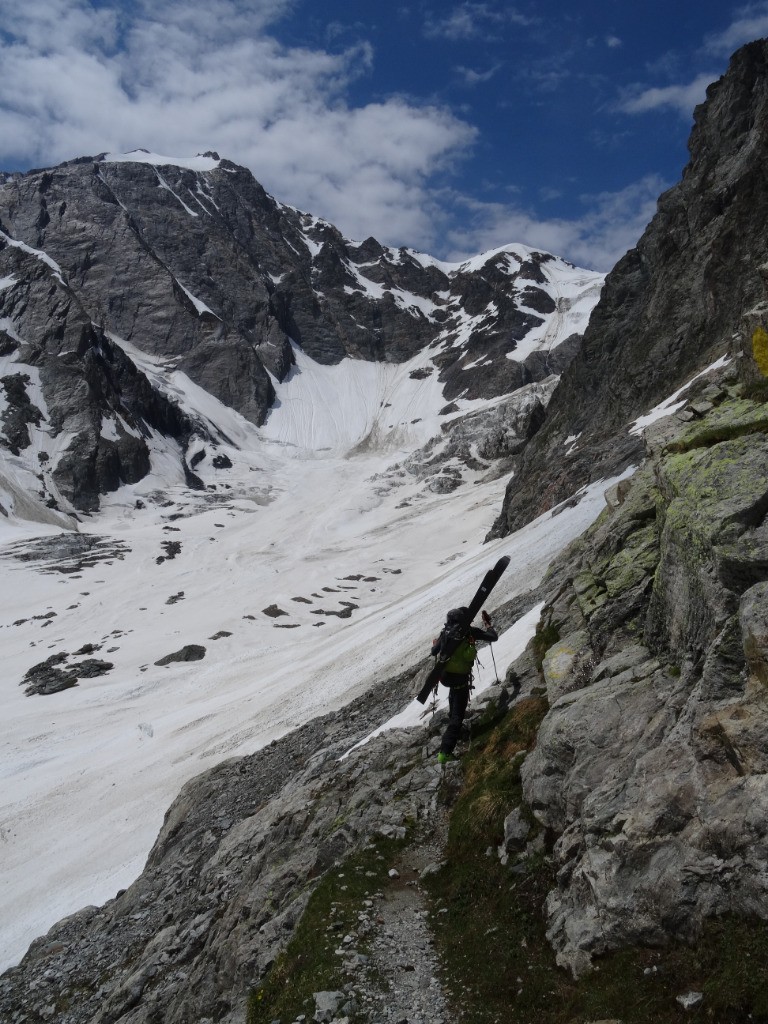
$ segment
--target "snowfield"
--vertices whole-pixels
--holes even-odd
[[[588,490],[576,507],[539,519],[514,536],[484,546],[483,538],[499,511],[506,481],[468,481],[451,495],[431,493],[404,472],[385,472],[439,430],[442,397],[436,378],[411,379],[413,366],[345,361],[337,367],[319,367],[297,350],[297,367],[277,389],[278,400],[264,428],[258,429],[178,373],[125,345],[131,357],[219,436],[232,468],[215,469],[209,450],[195,470],[210,488],[205,492],[186,490],[174,447],[158,436],[153,441],[153,474],[105,498],[101,513],[80,523],[80,536],[60,531],[55,520],[37,524],[12,516],[0,520],[0,556],[5,583],[0,598],[0,637],[3,653],[0,818],[0,968],[18,961],[31,941],[64,915],[109,898],[139,875],[169,805],[186,780],[225,758],[250,753],[317,715],[338,707],[425,656],[448,608],[468,601],[487,568],[503,553],[513,560],[489,602],[490,607],[537,584],[550,560],[600,513],[607,481]],[[58,693],[27,696],[21,683],[30,667],[63,652],[70,666],[85,656],[109,661],[112,670]],[[515,658],[535,629],[535,610],[501,637],[495,651],[499,673]],[[206,647],[204,660],[159,666],[156,661],[190,643]],[[90,552],[65,554],[43,546],[61,540],[102,542]],[[0,477],[0,501],[13,507],[16,482]],[[481,689],[495,678],[488,658],[478,680]],[[418,724],[419,705],[392,724]]]

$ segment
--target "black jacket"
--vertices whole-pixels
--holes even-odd
[[[498,633],[492,625],[489,630],[484,630],[476,627],[470,626],[467,631],[466,635],[470,637],[476,641],[481,640],[489,643],[498,641]],[[431,652],[432,656],[436,656],[440,648],[442,636],[442,631],[441,634],[434,642]]]

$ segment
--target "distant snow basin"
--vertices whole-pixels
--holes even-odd
[[[425,352],[405,363],[397,364],[346,358],[336,365],[326,366],[316,363],[297,346],[293,345],[295,366],[283,382],[272,379],[277,398],[261,431],[264,438],[305,451],[331,450],[348,452],[364,441],[378,448],[411,450],[440,432],[439,410],[446,404],[436,373],[424,379],[413,379],[410,375],[414,370],[433,365]]]

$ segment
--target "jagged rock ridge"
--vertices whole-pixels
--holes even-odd
[[[42,502],[67,510],[97,510],[100,494],[147,474],[153,431],[178,443],[189,485],[200,486],[185,457],[192,434],[214,443],[208,424],[189,421],[162,380],[179,372],[255,424],[262,425],[275,398],[274,382],[284,380],[294,363],[293,343],[319,364],[336,364],[345,357],[400,363],[425,351],[423,372],[438,373],[448,409],[458,399],[493,398],[560,371],[570,360],[602,282],[601,275],[577,270],[548,254],[513,245],[452,266],[408,250],[387,249],[371,238],[361,244],[348,241],[331,225],[280,203],[266,193],[247,170],[211,154],[183,167],[136,154],[131,159],[83,158],[46,170],[8,178],[0,188],[0,353],[4,394],[2,443],[16,456],[29,445],[30,423],[55,440],[40,447],[41,468],[32,463],[28,471],[41,477]],[[145,371],[149,359],[160,381]]]
[[[768,242],[764,228],[768,209],[768,186],[764,172],[768,155],[768,41],[760,39],[736,52],[726,75],[707,89],[707,102],[695,109],[695,123],[689,142],[690,160],[679,183],[660,197],[656,214],[635,248],[629,251],[609,274],[600,301],[591,318],[580,352],[564,375],[548,409],[545,424],[525,454],[517,478],[511,483],[494,533],[500,536],[570,495],[585,482],[606,477],[641,456],[638,438],[627,433],[633,420],[657,404],[699,370],[726,352],[745,312],[763,297],[759,267],[768,259]],[[564,444],[579,434],[577,444]]]

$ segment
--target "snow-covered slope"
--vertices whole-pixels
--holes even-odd
[[[18,959],[28,942],[64,914],[109,897],[137,875],[172,798],[185,779],[222,758],[254,750],[309,718],[341,704],[424,656],[447,608],[463,601],[487,566],[504,551],[514,562],[498,589],[498,601],[536,584],[552,555],[583,529],[602,507],[601,487],[558,517],[547,516],[514,539],[483,547],[482,539],[498,509],[504,481],[481,483],[448,495],[422,494],[418,481],[383,488],[378,478],[393,457],[385,448],[348,456],[337,441],[353,442],[370,429],[369,403],[350,403],[348,416],[316,404],[312,435],[330,443],[325,451],[301,447],[307,421],[290,414],[292,381],[262,432],[209,399],[204,413],[243,443],[250,431],[252,448],[218,447],[235,465],[217,471],[207,459],[196,468],[209,480],[226,473],[226,491],[194,492],[167,479],[168,454],[157,446],[152,475],[113,494],[100,516],[81,525],[81,536],[17,540],[17,529],[5,527],[0,628],[6,680],[2,695],[3,738],[0,753],[3,834],[2,963]],[[27,696],[19,683],[32,665],[65,651],[67,668],[94,657],[114,665],[104,676],[81,679],[78,686],[45,696]],[[324,394],[330,372],[339,394],[350,394],[355,369],[342,366],[319,371]],[[158,666],[155,662],[190,643],[206,647],[202,661]],[[301,400],[312,403],[311,366],[301,366]],[[183,398],[203,410],[194,390]]]
[[[601,488],[555,518],[545,517],[516,539],[483,547],[515,458],[537,421],[599,295],[603,278],[521,245],[506,247],[451,265],[415,252],[344,240],[331,226],[275,202],[242,170],[211,155],[179,163],[149,153],[60,168],[8,186],[17,192],[3,215],[13,233],[0,240],[0,595],[0,642],[5,670],[0,695],[0,852],[0,967],[18,959],[28,943],[64,914],[111,896],[139,873],[169,803],[185,780],[222,758],[247,752],[398,673],[424,656],[448,606],[463,602],[490,561],[504,550],[514,561],[497,594],[500,601],[537,583],[551,557],[597,514]],[[39,229],[39,197],[67,193],[67,214]],[[204,648],[202,660],[157,664],[189,644]],[[522,640],[523,628],[500,644],[502,656]]]

